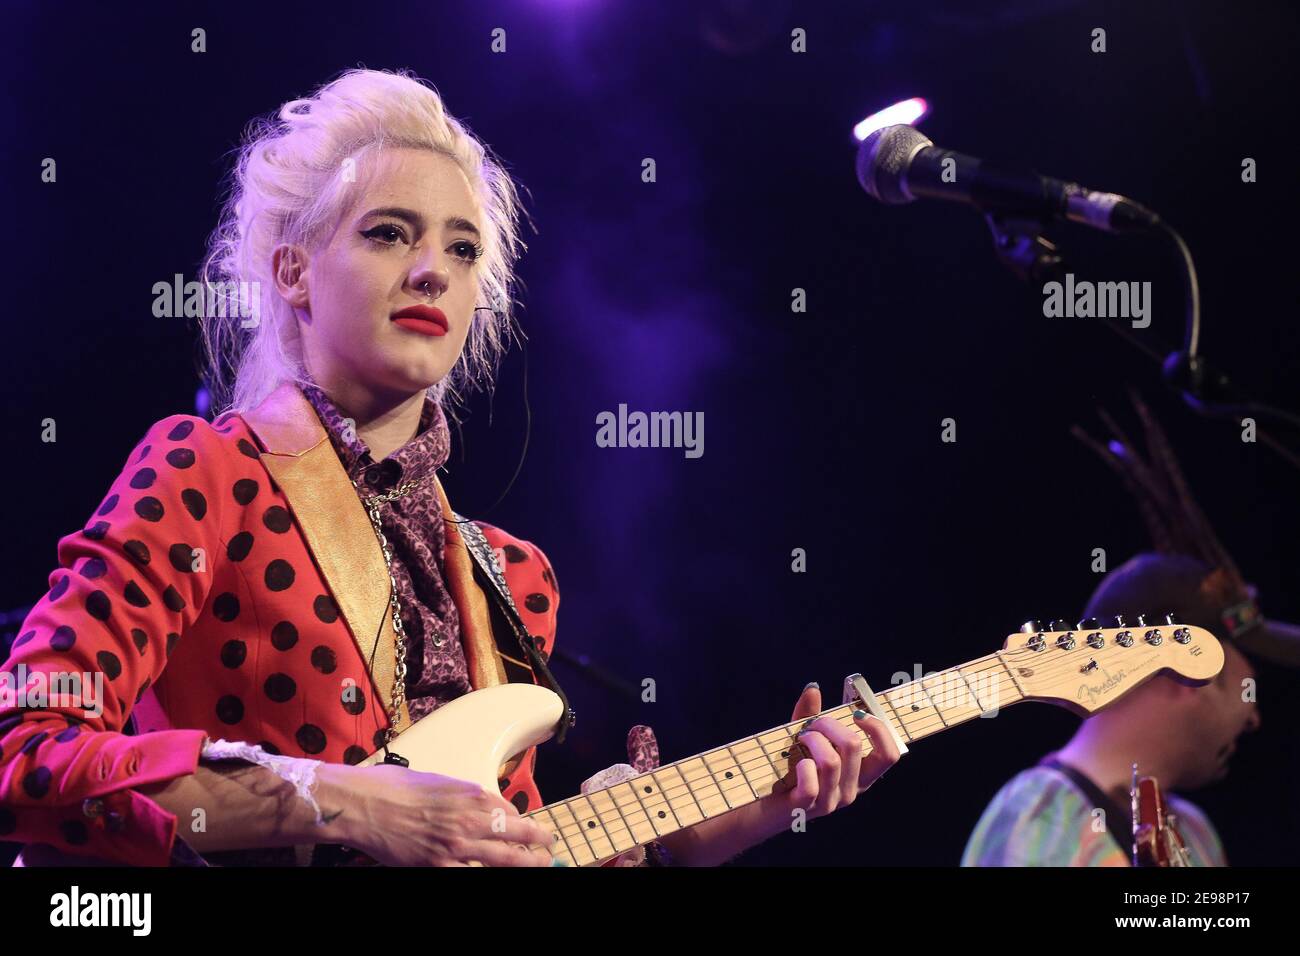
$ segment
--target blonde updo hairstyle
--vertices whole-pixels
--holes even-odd
[[[272,250],[281,243],[299,243],[310,250],[329,235],[344,210],[346,198],[372,164],[365,161],[386,147],[427,148],[453,159],[464,171],[481,212],[483,254],[478,264],[479,288],[474,316],[463,353],[448,377],[428,390],[435,401],[455,403],[476,387],[490,388],[502,353],[516,333],[513,314],[514,267],[525,246],[519,235],[521,207],[515,184],[490,149],[447,112],[438,91],[410,73],[358,69],[347,71],[306,98],[288,101],[271,117],[255,119],[246,130],[217,227],[211,237],[201,272],[209,303],[200,321],[205,377],[212,396],[212,413],[251,410],[284,381],[308,382],[294,310],[278,295],[272,272]],[[256,289],[258,322],[240,317],[236,289]]]

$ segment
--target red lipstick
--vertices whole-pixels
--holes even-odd
[[[407,307],[393,314],[391,320],[400,326],[411,331],[430,336],[442,336],[448,333],[449,324],[445,314],[438,308],[427,305],[417,305]]]

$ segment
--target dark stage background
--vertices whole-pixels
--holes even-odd
[[[621,759],[628,726],[650,723],[670,761],[785,721],[804,683],[817,679],[835,704],[843,675],[860,669],[879,690],[896,671],[940,669],[993,651],[1024,618],[1076,617],[1094,584],[1091,549],[1105,548],[1112,568],[1146,544],[1137,510],[1107,470],[1067,433],[1102,404],[1132,422],[1125,389],[1141,387],[1172,435],[1203,505],[1273,616],[1300,618],[1297,471],[1263,445],[1242,443],[1236,425],[1203,422],[1160,385],[1155,366],[1093,319],[1044,319],[1040,296],[997,265],[982,218],[964,207],[933,203],[887,210],[855,183],[852,124],[894,100],[924,95],[934,110],[921,127],[938,144],[1134,196],[1178,227],[1195,253],[1204,295],[1204,351],[1253,394],[1296,409],[1297,303],[1293,247],[1297,13],[1292,4],[1250,2],[632,3],[524,0],[509,3],[261,4],[9,3],[3,33],[8,330],[0,364],[6,495],[0,507],[0,607],[27,606],[44,595],[58,538],[82,526],[150,423],[196,407],[195,339],[188,323],[152,317],[153,283],[196,274],[230,151],[248,120],[354,66],[415,69],[513,168],[537,226],[521,268],[532,430],[519,479],[494,511],[524,445],[524,358],[516,349],[504,364],[494,400],[474,399],[452,460],[448,492],[459,509],[538,543],[552,559],[562,594],[559,644],[634,687],[653,677],[658,701],[647,704],[557,660],[580,720],[566,745],[541,748],[538,782],[548,800],[570,796],[587,775]],[[1053,708],[1026,705],[923,742],[855,806],[744,855],[744,864],[954,865],[984,804],[1007,778],[1068,738],[1077,719]],[[1296,862],[1295,675],[1264,669],[1259,683],[1264,730],[1243,742],[1228,780],[1190,796],[1210,812],[1236,864]],[[1081,277],[1153,282],[1154,320],[1143,339],[1166,351],[1180,339],[1184,303],[1175,259],[1160,243],[1052,228]],[[704,411],[705,451],[597,448],[595,416],[622,403],[635,410]],[[42,158],[58,159],[58,184],[40,183]],[[1092,28],[1107,29],[1108,53],[1089,52]],[[206,29],[208,53],[190,53],[192,28]],[[1259,182],[1241,182],[1242,158],[1257,159]],[[642,158],[656,158],[658,182],[640,182]],[[58,443],[39,441],[44,418],[58,421]],[[957,443],[939,441],[944,417],[957,419]],[[807,549],[807,573],[791,572],[791,549]],[[789,50],[794,27],[807,30],[807,54]],[[489,51],[495,27],[507,30],[508,53]],[[808,312],[791,313],[792,289],[806,289]]]

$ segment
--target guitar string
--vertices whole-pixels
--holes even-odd
[[[678,825],[673,829],[681,829],[680,820],[677,816],[674,802],[677,798],[673,795],[685,792],[698,807],[700,801],[678,765],[688,763],[692,760],[700,760],[706,755],[724,750],[729,750],[732,746],[748,744],[759,748],[759,756],[755,758],[737,760],[734,754],[730,755],[737,768],[743,775],[745,779],[729,787],[725,787],[717,781],[714,773],[710,770],[707,775],[713,779],[714,786],[719,790],[719,794],[731,809],[731,803],[726,798],[726,794],[747,789],[757,792],[749,778],[752,771],[746,771],[746,767],[756,764],[760,766],[764,763],[774,764],[771,758],[774,753],[779,753],[788,742],[784,741],[777,742],[776,750],[768,750],[768,745],[761,742],[758,738],[781,731],[787,731],[794,726],[815,720],[822,716],[833,715],[835,710],[845,710],[844,716],[833,718],[844,724],[844,718],[848,717],[848,726],[856,727],[852,720],[850,705],[840,705],[840,708],[832,708],[815,716],[791,722],[788,724],[733,743],[701,755],[659,768],[638,777],[661,773],[669,769],[677,769],[679,777],[685,782],[665,788],[660,785],[656,788],[663,798]],[[609,814],[609,810],[601,810],[588,798],[611,789],[606,787],[604,791],[597,791],[589,795],[584,795],[554,804],[542,809],[550,810],[554,821],[568,847],[568,838],[565,834],[572,835],[575,830],[583,837],[583,842],[587,844],[595,859],[602,859],[591,846],[591,842],[587,835],[589,831],[594,834],[597,830],[588,818],[588,827],[584,830],[582,826],[582,814],[575,813],[571,805],[582,800],[587,800],[595,814],[595,820],[600,823],[600,828],[605,831],[604,839],[610,844],[611,848],[618,852],[614,839],[606,824],[606,818]],[[946,671],[931,676],[941,676],[945,674],[961,673],[963,668],[968,668],[970,673],[978,677],[991,672],[999,673],[999,683],[1006,669],[997,665],[1003,663],[999,658],[1004,660],[1013,655],[1020,655],[1022,659],[1032,659],[1042,652],[1023,647],[999,652]],[[905,731],[904,736],[911,736],[911,731],[922,732],[926,735],[944,726],[951,726],[941,717],[938,723],[932,720],[925,720],[923,725],[908,727],[895,707],[895,716],[898,717],[899,729]],[[913,682],[896,688],[891,692],[884,692],[883,696],[888,697],[891,693],[895,695],[912,688],[916,699],[920,699],[921,694],[916,694],[913,685],[919,686],[924,691],[924,682],[928,677],[919,682]],[[573,822],[568,824],[560,825],[558,820],[554,819],[553,807],[563,807],[569,814]],[[1061,669],[1072,667],[1073,661],[1049,667],[1045,666],[1040,669],[1040,677],[1050,673],[1059,673]],[[771,772],[766,769],[762,770],[763,779],[759,782],[759,786],[765,786],[770,782],[781,779],[780,775]],[[628,825],[624,816],[621,828],[616,821],[615,826],[627,831],[629,837],[634,840],[638,840],[635,833]],[[1113,644],[1109,649],[1112,653],[1117,651],[1124,652],[1132,651],[1132,648],[1125,648]],[[616,811],[623,817],[620,805],[611,796],[610,801]],[[985,712],[978,707],[978,699],[971,689],[967,688],[971,696],[975,698],[976,704],[975,710],[979,712]],[[647,819],[643,825],[649,825],[652,831],[656,829],[646,812]],[[975,718],[973,714],[956,721],[962,723]],[[869,739],[863,756],[869,755],[871,751]],[[989,667],[979,667],[979,665],[994,661],[998,662]],[[931,704],[931,708],[939,715],[940,708]],[[631,785],[637,778],[633,778],[625,784]],[[744,803],[754,802],[752,799],[744,799]],[[644,811],[644,802],[640,800],[640,795],[636,794],[638,801],[643,803]],[[690,803],[679,801],[685,806],[689,807]],[[1023,695],[1011,703],[1024,699]],[[692,825],[703,821],[694,821]],[[657,778],[654,783],[659,784]],[[711,796],[705,799],[713,799]],[[703,814],[703,806],[700,809]],[[894,702],[890,701],[892,707]]]
[[[618,853],[613,836],[609,833],[606,818],[613,811],[618,813],[622,821],[610,821],[616,828],[627,831],[628,838],[637,839],[635,833],[622,814],[622,808],[611,795],[611,808],[600,810],[590,798],[623,785],[631,787],[634,793],[636,780],[650,775],[656,784],[656,790],[673,815],[676,825],[673,830],[684,828],[676,814],[675,800],[688,808],[693,802],[703,814],[703,808],[688,779],[679,766],[695,760],[703,761],[707,772],[706,777],[696,778],[702,781],[711,780],[728,808],[732,809],[732,802],[726,798],[738,791],[750,790],[757,792],[749,778],[754,771],[745,769],[750,766],[776,763],[772,759],[773,755],[789,749],[789,743],[797,743],[797,739],[792,737],[787,741],[778,741],[774,750],[768,750],[769,745],[757,739],[773,733],[783,732],[825,716],[831,716],[843,725],[858,729],[851,716],[854,705],[843,704],[808,718],[803,718],[758,734],[677,762],[659,767],[609,788],[554,803],[531,812],[528,816],[548,811],[561,836],[572,856],[572,848],[568,846],[569,838],[566,834],[575,835],[580,834],[594,856],[595,850],[590,845],[587,832],[597,833],[596,828],[589,826],[584,830],[582,823],[582,815],[573,811],[572,804],[585,800],[589,803],[604,834],[603,838]],[[914,733],[926,736],[944,727],[954,725],[942,717],[941,708],[932,702],[927,705],[939,719],[923,718],[917,723],[909,726],[897,709],[896,702],[888,698],[908,692],[911,699],[933,701],[924,685],[926,680],[947,675],[955,675],[959,678],[968,675],[978,678],[991,673],[999,675],[999,688],[1003,679],[1011,680],[1019,696],[1010,703],[1015,703],[1026,698],[1004,664],[1037,658],[1043,651],[1035,651],[1025,646],[997,652],[956,667],[924,677],[919,681],[913,681],[877,695],[886,698],[895,711],[900,737],[915,739]],[[758,757],[737,759],[734,754],[729,755],[742,776],[742,780],[728,787],[717,780],[715,772],[709,768],[705,757],[738,746],[746,745],[757,746],[760,752]],[[1071,661],[1062,661],[1058,664],[1041,665],[1037,673],[1039,679],[1054,675],[1060,675],[1063,671],[1071,669],[1078,658]],[[1119,653],[1130,653],[1134,648],[1113,644],[1101,649],[1088,648],[1096,653],[1089,656],[1095,659],[1102,654],[1111,659]],[[675,768],[683,783],[662,787],[653,776]],[[981,707],[977,696],[972,688],[966,687],[964,695],[974,699],[974,708],[978,714],[992,711]],[[556,807],[564,807],[574,822],[561,824],[553,812]],[[763,777],[758,786],[766,786],[769,780],[774,781],[783,778],[769,770],[762,770]],[[640,799],[640,794],[635,794],[647,819],[643,825],[655,830],[654,824]],[[1055,644],[1046,644],[1043,650],[1064,650]],[[865,743],[864,756],[868,756],[872,750],[869,739]],[[976,717],[972,715],[958,719],[956,723],[963,723]],[[690,803],[680,799],[676,795],[682,795],[690,798]],[[755,798],[747,798],[741,805],[753,802]],[[835,716],[836,710],[844,710],[844,715]],[[715,798],[707,795],[706,800]],[[1075,646],[1080,650],[1084,648]]]

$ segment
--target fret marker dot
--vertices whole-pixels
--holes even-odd
[[[660,810],[658,813],[659,818],[665,818],[666,815],[664,811]]]
[[[733,775],[731,771],[726,771],[725,774],[726,779],[731,779]]]
[[[652,789],[651,786],[647,785],[644,787],[644,791],[647,795],[648,794],[652,793]]]

